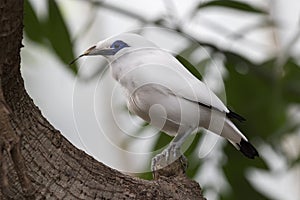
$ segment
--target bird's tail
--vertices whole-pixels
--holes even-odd
[[[259,157],[259,155],[256,149],[251,143],[247,141],[242,138],[239,144],[237,142],[238,147],[239,145],[239,150],[247,157],[251,159],[254,159],[256,155],[257,156]]]
[[[247,139],[238,129],[228,118],[222,131],[221,136],[225,137],[226,138],[240,151],[247,157],[253,159],[256,157],[254,156],[259,156],[258,152],[256,149]]]

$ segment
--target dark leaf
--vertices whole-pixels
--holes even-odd
[[[197,173],[201,165],[201,162],[198,156],[198,152],[196,152],[197,147],[199,144],[199,142],[203,133],[201,132],[202,133],[197,133],[192,143],[189,147],[185,153],[186,156],[188,160],[188,168],[186,172],[189,177],[193,178]]]
[[[295,159],[291,162],[289,166],[291,167],[289,168],[293,168],[296,167],[300,165],[300,155],[299,157]]]
[[[172,137],[162,132],[159,133],[160,135],[157,140],[153,148],[153,152],[154,151],[161,149],[162,150],[167,147],[167,145],[171,142],[172,138]]]
[[[203,3],[202,3],[197,7],[200,9],[210,7],[221,7],[226,8],[243,11],[248,12],[264,14],[266,14],[268,13],[264,10],[260,8],[258,8],[243,2],[228,0],[214,0],[216,1],[211,1]]]
[[[239,128],[249,139],[252,143],[254,137],[262,138],[266,141],[271,140],[280,140],[280,136],[276,138],[272,137],[275,132],[283,128],[287,122],[287,117],[286,113],[287,105],[282,94],[281,84],[274,72],[274,59],[259,65],[253,63],[242,57],[232,53],[225,53],[226,58],[225,65],[228,75],[224,80],[226,90],[227,102],[231,106],[239,113],[247,118],[247,122],[240,124],[236,124]],[[222,199],[265,199],[264,195],[255,190],[245,177],[245,172],[247,168],[252,167],[268,170],[268,167],[262,158],[257,158],[253,160],[246,158],[231,145],[227,145],[225,148],[225,153],[228,157],[227,163],[223,166],[224,172],[233,191],[227,196],[222,196]]]
[[[43,33],[43,27],[36,14],[32,6],[29,1],[30,0],[25,0],[24,5],[24,28],[26,36],[33,41],[37,42],[38,43],[43,43],[44,36]]]
[[[283,88],[283,93],[287,101],[291,103],[300,103],[300,66],[297,65],[294,61],[290,59],[285,65],[284,68],[285,72],[284,76],[282,80]]]
[[[267,165],[262,158],[258,157],[254,159],[249,159],[244,156],[238,151],[230,144],[227,144],[225,148],[225,156],[226,154],[228,159],[226,163],[223,167],[224,172],[231,186],[232,190],[233,191],[221,197],[222,200],[233,199],[242,199],[246,200],[261,199],[266,199],[266,197],[254,188],[245,177],[247,169],[256,167],[256,168],[268,170]],[[248,193],[250,195],[244,195]]]
[[[56,3],[56,1],[52,0],[48,0],[48,20],[45,28],[46,28],[47,35],[52,46],[56,54],[60,59],[60,60],[68,66],[76,75],[77,73],[77,68],[76,64],[70,65],[72,66],[69,65],[70,61],[74,59],[73,48],[69,32],[66,25],[62,15]]]
[[[201,75],[195,66],[190,63],[190,62],[180,55],[178,55],[180,54],[176,55],[176,59],[186,68],[196,77],[200,80],[202,79],[202,76]]]
[[[265,139],[270,139],[273,133],[285,126],[287,121],[286,108],[286,103],[283,96],[280,82],[276,79],[276,75],[273,70],[269,65],[256,65],[239,56],[231,54],[226,54],[226,59],[225,66],[229,73],[227,77],[224,81],[226,90],[227,102],[237,112],[246,118],[248,122],[241,125],[237,124],[242,131],[247,135],[251,135],[251,137],[259,137]]]
[[[142,179],[148,180],[152,180],[153,178],[152,172],[146,172],[144,173],[136,174],[136,176]]]

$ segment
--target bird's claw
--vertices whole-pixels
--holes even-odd
[[[186,169],[187,164],[187,160],[184,156],[180,151],[180,147],[179,147],[175,144],[171,144],[170,146],[161,153],[155,156],[152,160],[152,162],[151,167],[152,171],[156,171],[165,167],[171,164],[179,158],[182,159],[180,160],[182,164]]]

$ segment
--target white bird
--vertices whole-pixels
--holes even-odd
[[[250,144],[246,138],[231,121],[232,117],[242,121],[242,117],[228,109],[216,95],[202,82],[195,77],[174,57],[169,53],[161,49],[151,42],[140,35],[129,33],[124,33],[99,42],[87,50],[74,61],[83,56],[100,55],[104,56],[109,62],[113,78],[121,84],[125,90],[128,100],[127,106],[130,111],[161,130],[170,135],[175,137],[169,145],[162,153],[155,156],[152,160],[152,170],[156,170],[162,168],[178,159],[182,155],[180,149],[187,136],[197,129],[202,128],[209,130],[227,139],[248,158],[253,158],[258,155],[257,150]]]

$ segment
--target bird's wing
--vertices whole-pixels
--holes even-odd
[[[180,96],[185,99],[198,104],[201,106],[208,107],[206,108],[217,110],[221,112],[225,112],[227,117],[231,119],[233,118],[238,120],[242,122],[243,121],[245,121],[245,118],[238,114],[227,108],[221,100],[216,96],[214,92],[212,92],[208,86],[198,79],[193,75],[176,59],[171,55],[169,53],[169,62],[173,62],[172,66],[182,73],[188,79],[189,85],[188,87],[184,86],[178,87],[176,91],[175,89],[177,95]]]
[[[137,87],[142,86],[146,84],[154,84],[159,85],[171,94],[202,106],[206,107],[210,109],[214,109],[225,113],[230,118],[236,118],[242,122],[243,118],[237,114],[230,111],[218,97],[210,90],[208,86],[198,79],[192,74],[174,57],[169,53],[165,51],[157,49],[153,50],[149,50],[134,52],[131,56],[133,57],[132,59],[128,58],[128,60],[136,60],[134,58],[139,57],[142,62],[136,63],[137,67],[133,68],[129,73],[128,71],[128,77],[134,77],[134,81]],[[130,83],[133,79],[127,79],[126,84]]]
[[[216,96],[214,92],[212,92],[208,86],[193,75],[174,57],[170,55],[170,60],[172,59],[174,63],[172,66],[182,73],[188,79],[189,85],[188,87],[184,86],[179,86],[176,91],[175,89],[177,95],[183,98],[192,102],[196,103],[201,106],[208,107],[206,108],[217,110],[221,112],[225,112],[227,117],[231,119],[233,118],[239,120],[240,122],[245,121],[245,118],[238,114],[227,108],[221,100]]]
[[[187,86],[184,85],[179,87],[174,90],[173,90],[176,95],[182,98],[208,108],[218,110],[222,112],[228,113],[229,111],[227,107],[224,104],[208,87],[208,86],[199,80],[195,78],[194,79],[189,81],[189,85]]]
[[[186,69],[177,59],[167,52],[160,50],[156,50],[141,55],[145,64],[140,64],[139,67],[134,70],[135,75],[133,76],[139,79],[141,84],[154,83],[159,84],[171,91],[177,96],[198,104],[219,110],[219,111],[229,113],[229,111],[220,99],[210,90],[208,86],[199,80]]]

